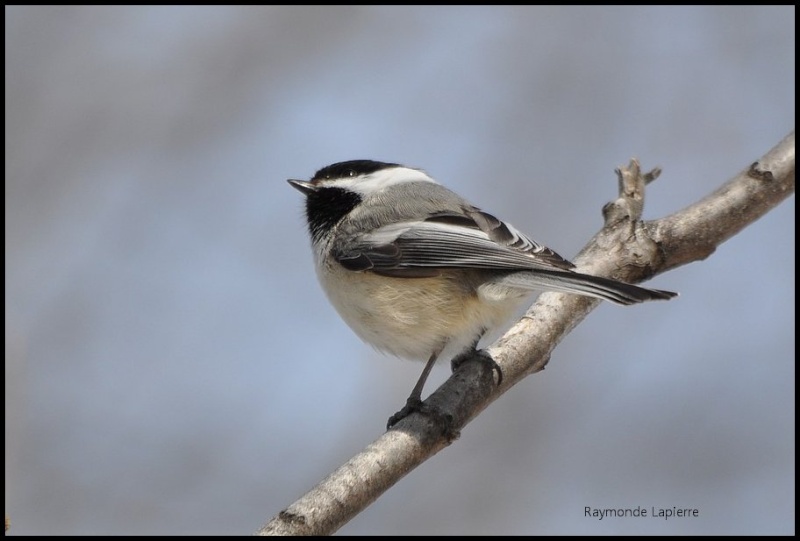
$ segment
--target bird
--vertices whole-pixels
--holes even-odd
[[[641,287],[613,279],[576,272],[574,264],[501,219],[477,207],[438,182],[424,170],[390,162],[363,159],[338,162],[319,169],[309,180],[286,179],[291,185],[305,195],[305,214],[317,276],[322,288],[339,315],[362,340],[386,354],[427,362],[404,407],[389,419],[388,429],[412,412],[422,410],[422,391],[431,370],[438,359],[451,356],[453,369],[475,353],[483,335],[506,322],[526,298],[536,291],[557,291],[603,299],[619,305],[630,305],[653,300],[669,300],[678,293]]]

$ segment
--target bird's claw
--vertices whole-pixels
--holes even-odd
[[[422,399],[413,396],[408,398],[404,407],[390,417],[387,423],[387,430],[389,430],[400,421],[412,413],[422,411],[423,407]]]
[[[461,365],[470,360],[474,360],[488,365],[491,369],[497,373],[498,380],[497,383],[498,386],[503,382],[503,375],[502,370],[498,363],[484,350],[475,350],[459,354],[451,360],[451,368],[454,373]]]

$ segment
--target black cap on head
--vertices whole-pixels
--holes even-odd
[[[351,177],[369,174],[387,168],[400,166],[399,164],[369,160],[352,160],[335,163],[325,167],[316,172],[311,181],[315,181],[329,179]]]

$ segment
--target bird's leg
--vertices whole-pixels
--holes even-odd
[[[489,365],[498,375],[498,386],[502,383],[503,377],[502,370],[495,360],[484,350],[477,350],[477,346],[486,330],[484,328],[471,345],[452,359],[451,360],[451,368],[454,373],[461,365],[470,360],[475,360]]]
[[[477,354],[477,346],[487,329],[482,329],[481,331],[472,343],[466,348],[454,357],[451,360],[451,369],[453,373],[465,362]]]
[[[395,424],[412,413],[421,410],[422,406],[421,394],[426,381],[441,351],[441,349],[434,352],[428,360],[418,380],[406,402],[406,405],[399,411],[390,417],[387,423],[387,429],[391,429]]]

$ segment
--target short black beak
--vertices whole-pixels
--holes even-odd
[[[295,179],[286,179],[292,186],[300,191],[306,195],[308,195],[317,191],[318,187],[314,185],[310,182],[303,181]]]

